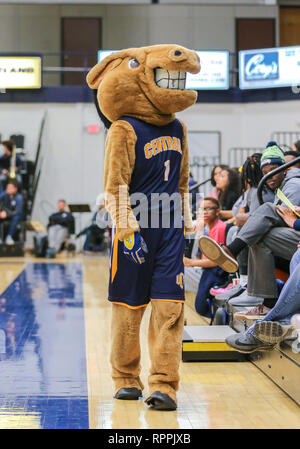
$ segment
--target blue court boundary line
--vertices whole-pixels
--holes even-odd
[[[20,334],[16,336],[16,352],[6,359],[5,366],[7,372],[2,374],[2,383],[4,390],[7,394],[0,393],[0,417],[4,413],[4,423],[6,414],[20,413],[28,416],[32,415],[41,420],[40,424],[43,429],[89,429],[89,405],[87,377],[86,330],[84,308],[83,281],[83,264],[79,262],[57,263],[37,262],[26,262],[24,268],[1,294],[7,301],[7,310],[17,317],[15,323],[21,322]],[[81,327],[83,339],[81,348],[77,347],[74,353],[75,359],[80,357],[76,363],[84,360],[84,369],[80,378],[71,376],[70,394],[63,396],[60,382],[64,380],[60,369],[58,379],[53,381],[58,383],[58,395],[52,393],[53,382],[49,384],[50,394],[47,393],[47,383],[42,394],[43,386],[40,379],[32,380],[37,384],[33,388],[33,394],[22,387],[22,368],[16,371],[15,361],[22,365],[22,360],[34,353],[28,349],[28,341],[35,347],[34,352],[45,343],[45,335],[39,336],[38,329],[42,324],[41,316],[36,320],[36,313],[35,300],[29,294],[32,287],[39,287],[39,276],[34,276],[30,279],[26,279],[26,270],[36,267],[37,272],[32,275],[40,275],[43,282],[48,278],[42,279],[44,273],[49,275],[50,271],[58,267],[66,268],[72,264],[74,269],[67,273],[62,270],[61,282],[65,274],[66,284],[73,280],[75,288],[73,295],[71,291],[70,300],[76,300],[76,292],[80,299],[81,317],[79,315],[79,329],[78,324],[78,311],[77,320],[74,324],[78,340],[78,331]],[[45,300],[44,306],[55,312],[59,310],[56,299],[51,298],[51,290],[48,290],[49,294],[36,300]],[[69,309],[66,304],[65,313],[72,317],[76,311],[74,307]],[[43,364],[43,356],[39,355],[39,368],[43,369],[43,365],[49,365],[49,359]],[[56,339],[59,344],[59,327],[57,332],[57,323],[54,322],[54,326]],[[64,292],[60,288],[56,289],[54,284],[54,295],[61,293],[64,298]],[[36,375],[36,365],[32,371],[32,376]],[[69,335],[69,348],[73,335]],[[46,312],[47,320],[52,316]],[[74,387],[79,396],[73,393]],[[16,303],[20,305],[19,314]],[[42,268],[41,273],[37,273],[39,268]],[[3,327],[3,318],[0,323]],[[68,378],[65,383],[68,387]],[[50,337],[52,337],[50,325]],[[72,357],[72,351],[68,351]],[[5,388],[6,382],[9,388]],[[62,335],[66,338],[67,334]]]

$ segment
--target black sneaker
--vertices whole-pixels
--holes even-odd
[[[138,400],[141,396],[142,398],[142,392],[141,390],[134,387],[129,387],[131,388],[122,388],[118,390],[114,397],[115,399],[126,400]]]
[[[225,339],[226,344],[241,353],[251,353],[257,351],[266,351],[274,349],[275,344],[265,343],[261,341],[255,337],[251,334],[246,332],[231,335]]]
[[[173,399],[168,395],[157,391],[153,393],[145,400],[145,403],[155,410],[168,411],[176,410],[177,406]]]

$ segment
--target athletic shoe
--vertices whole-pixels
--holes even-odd
[[[233,297],[238,296],[246,290],[246,285],[245,287],[241,287],[241,285],[236,285],[238,286],[233,286],[226,292],[216,295],[216,299],[221,300],[228,300]]]
[[[261,341],[255,337],[251,334],[246,332],[231,335],[225,339],[226,344],[241,353],[251,353],[257,351],[265,351],[272,350],[275,345],[266,343]]]
[[[211,295],[216,296],[216,295],[224,293],[231,289],[231,288],[233,285],[231,282],[227,287],[223,288],[212,288],[210,289],[210,293]]]
[[[292,334],[295,329],[292,325],[283,325],[278,322],[274,321],[262,321],[255,323],[254,329],[255,335],[262,341],[271,344],[275,344],[282,341]]]
[[[142,398],[142,392],[140,389],[133,387],[129,388],[120,388],[114,397],[115,399],[124,400],[138,400],[141,396]]]
[[[231,273],[235,273],[238,269],[238,263],[229,252],[226,246],[221,246],[211,238],[207,236],[201,236],[199,240],[199,247],[202,252],[206,257],[214,262],[219,266],[225,271]]]
[[[271,309],[268,308],[262,304],[259,304],[258,306],[247,311],[238,312],[234,313],[234,318],[235,318],[243,320],[260,320],[264,318]]]
[[[6,245],[14,245],[15,242],[14,241],[10,235],[7,235],[7,236],[5,240]]]
[[[228,300],[228,304],[232,306],[239,306],[244,307],[257,306],[263,303],[264,299],[260,297],[250,296],[247,294],[247,290],[244,290],[241,295],[235,297]]]
[[[154,409],[159,410],[169,411],[176,410],[177,406],[174,400],[168,395],[164,393],[158,392],[160,391],[156,391],[150,395],[145,401],[145,403]]]

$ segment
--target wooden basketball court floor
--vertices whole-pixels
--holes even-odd
[[[228,429],[253,429],[300,428],[300,407],[250,362],[181,363],[181,385],[178,394],[178,410],[173,412],[159,412],[147,408],[143,401],[114,401],[110,375],[109,354],[111,308],[107,299],[108,271],[108,258],[83,256],[68,258],[62,256],[50,261],[45,259],[24,258],[0,259],[0,429],[80,428],[99,429]],[[149,305],[144,318],[141,331],[142,361],[142,378],[147,386],[149,363],[147,343],[147,325],[151,308]],[[189,325],[206,324],[193,309],[193,294],[188,293],[185,309],[185,316]],[[149,393],[145,387],[144,397]]]

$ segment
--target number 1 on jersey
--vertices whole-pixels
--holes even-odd
[[[165,168],[164,179],[164,181],[168,181],[169,177],[170,167],[170,160],[167,160],[164,164]]]

